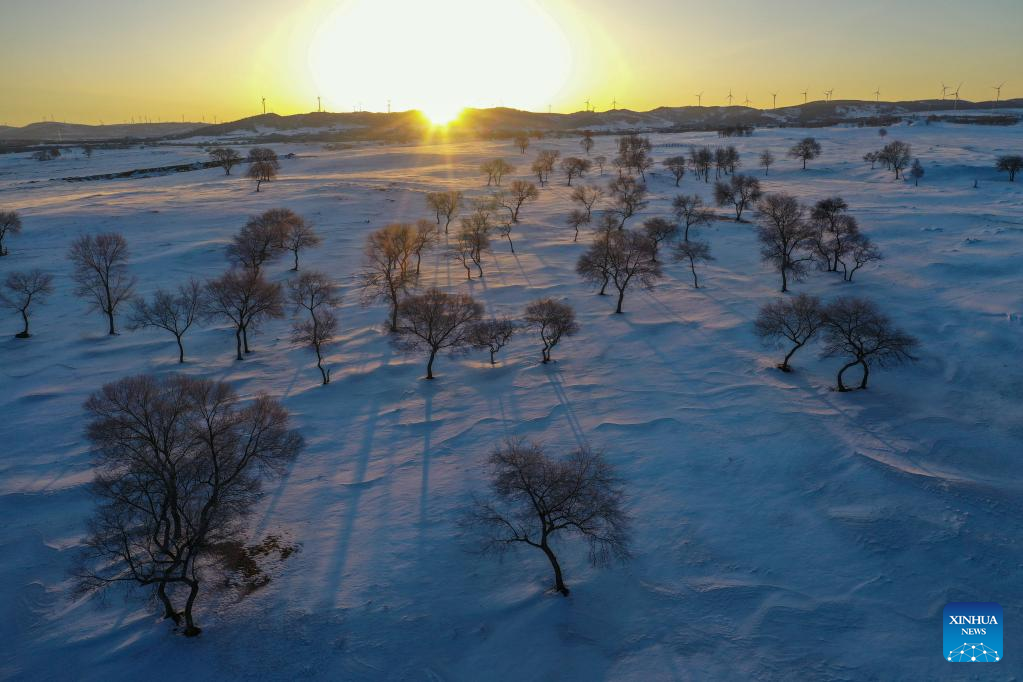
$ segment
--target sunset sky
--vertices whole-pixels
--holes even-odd
[[[316,110],[318,94],[331,111],[375,110],[419,108],[440,119],[466,106],[507,106],[532,110],[577,111],[588,97],[597,109],[608,109],[616,98],[620,107],[643,110],[658,106],[696,104],[695,93],[703,91],[703,105],[724,104],[730,87],[739,105],[748,97],[754,106],[771,106],[770,91],[778,92],[778,106],[800,102],[804,88],[814,100],[833,87],[835,99],[871,99],[879,86],[882,100],[940,97],[942,81],[955,87],[961,82],[963,99],[993,99],[993,85],[1006,81],[1001,97],[1022,96],[1023,0],[859,0],[629,0],[173,0],[0,0],[0,43],[2,50],[0,124],[17,125],[47,119],[91,123],[135,120],[229,120],[259,113],[261,95],[267,98],[269,111],[286,114]]]

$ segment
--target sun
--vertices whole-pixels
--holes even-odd
[[[419,110],[436,126],[452,122],[464,108],[505,106],[543,111],[567,83],[572,67],[570,44],[560,26],[533,0],[342,0],[316,20],[318,28],[308,51],[308,65],[319,94],[334,111],[346,111],[358,106],[371,111],[384,111],[390,102],[392,111]],[[528,37],[529,49],[515,49],[501,37]]]

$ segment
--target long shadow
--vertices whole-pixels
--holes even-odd
[[[430,462],[432,455],[432,432],[434,428],[432,421],[433,385],[424,381],[423,391],[424,399],[424,428],[422,452],[419,519],[418,541],[420,554],[425,553],[426,531],[428,524],[429,481],[430,471]]]
[[[559,367],[551,368],[548,364],[547,371],[548,380],[557,398],[564,409],[567,420],[579,447],[584,448],[588,448],[588,442],[571,402],[568,397],[564,387],[564,381]]]

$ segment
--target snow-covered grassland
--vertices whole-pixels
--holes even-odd
[[[753,224],[723,219],[698,232],[718,259],[702,270],[699,291],[680,263],[650,292],[631,287],[622,314],[578,279],[573,269],[590,236],[571,242],[569,189],[559,171],[514,231],[516,255],[496,237],[481,280],[466,282],[460,265],[438,249],[424,261],[424,284],[474,295],[490,314],[520,315],[525,303],[540,296],[562,297],[577,308],[582,331],[555,348],[556,363],[541,366],[539,339],[523,332],[490,368],[485,352],[437,360],[435,382],[423,381],[425,357],[395,351],[383,331],[385,305],[362,306],[353,284],[367,233],[388,223],[428,217],[423,194],[447,188],[483,195],[480,161],[504,156],[523,178],[538,148],[581,156],[577,139],[535,141],[524,157],[508,142],[395,147],[367,145],[333,153],[311,145],[277,145],[282,175],[256,195],[249,180],[214,169],[145,179],[65,184],[48,179],[204,160],[195,147],[107,151],[40,164],[20,155],[0,156],[0,208],[21,211],[25,232],[11,240],[0,274],[38,266],[55,274],[56,293],[33,316],[33,339],[14,339],[20,319],[4,313],[0,343],[0,677],[16,679],[693,679],[934,679],[963,673],[940,658],[942,608],[949,601],[998,601],[1005,608],[1007,657],[994,672],[1009,676],[1023,644],[1021,510],[1023,282],[1023,185],[992,169],[996,154],[1023,152],[1023,127],[895,126],[886,139],[909,142],[927,170],[918,188],[860,160],[884,143],[872,128],[758,130],[751,138],[719,139],[713,134],[653,135],[655,159],[683,152],[664,143],[736,144],[746,172],[761,176],[765,190],[791,192],[807,202],[839,194],[886,256],[848,282],[816,271],[792,291],[869,297],[921,342],[919,363],[873,372],[869,391],[833,392],[838,359],[821,360],[813,346],[796,353],[791,375],[774,369],[780,351],[761,347],[751,329],[758,307],[778,296],[779,276],[760,260]],[[205,632],[193,640],[177,635],[140,593],[72,599],[68,572],[92,506],[86,487],[91,475],[82,402],[105,382],[141,372],[180,372],[229,381],[246,397],[263,390],[283,400],[308,444],[285,478],[272,482],[251,521],[253,539],[272,532],[302,545],[266,586],[241,600],[206,589],[197,617]],[[232,332],[221,324],[204,325],[185,336],[188,363],[179,368],[172,336],[156,331],[107,336],[105,321],[72,295],[66,251],[75,235],[118,230],[127,237],[140,294],[225,270],[224,245],[250,215],[275,207],[292,208],[314,222],[325,244],[303,255],[303,268],[326,270],[345,286],[341,340],[328,353],[334,381],[321,387],[313,353],[290,342],[287,320],[266,325],[245,362],[234,361]],[[540,552],[523,549],[500,561],[468,554],[456,522],[458,513],[485,484],[485,457],[509,436],[537,440],[556,455],[585,444],[604,451],[627,483],[636,558],[627,566],[593,569],[581,544],[561,545],[570,598],[550,593],[551,569]],[[678,191],[711,197],[712,187],[687,175],[679,190],[662,168],[648,183],[655,199],[630,224],[668,213]],[[824,153],[804,171],[783,153],[805,134],[819,138]],[[268,277],[282,282],[293,276],[287,257],[269,266]],[[778,158],[766,179],[755,161],[765,147]],[[598,137],[594,153],[613,157],[614,137]]]

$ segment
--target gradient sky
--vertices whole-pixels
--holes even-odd
[[[0,124],[18,125],[45,119],[92,123],[137,120],[229,120],[260,112],[260,96],[267,96],[269,110],[284,114],[315,110],[317,94],[332,111],[375,110],[421,108],[441,113],[453,107],[502,105],[535,110],[577,111],[588,97],[598,109],[608,109],[614,97],[621,107],[643,110],[662,105],[696,104],[695,93],[702,91],[704,105],[723,103],[730,87],[738,105],[748,96],[754,106],[770,106],[770,91],[779,92],[778,105],[799,103],[806,88],[812,101],[832,87],[836,99],[872,99],[876,87],[886,100],[939,97],[942,83],[962,86],[963,99],[993,99],[991,86],[1006,80],[1001,97],[1023,97],[1023,0],[313,0],[0,0]]]

